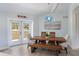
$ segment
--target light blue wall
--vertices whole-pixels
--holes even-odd
[[[45,30],[44,27],[44,19],[42,18],[39,19],[39,36],[42,31],[52,32],[50,31],[55,32],[56,32],[56,36],[60,37],[61,36],[66,36],[64,35],[68,34],[68,18],[63,18],[63,16],[61,14],[60,16],[56,15],[57,16],[53,16],[55,17],[55,21],[60,21],[61,23],[61,29],[59,30]]]
[[[8,33],[7,26],[7,20],[6,16],[0,15],[0,49],[4,49],[4,48],[8,47],[8,38],[7,31]]]
[[[33,20],[34,24],[33,22],[33,35],[35,36],[39,36],[39,18],[37,17],[36,16]]]

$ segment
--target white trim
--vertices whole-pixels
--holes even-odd
[[[6,46],[4,47],[0,47],[0,50],[8,49],[10,47]]]
[[[31,32],[32,34],[31,35],[33,37],[33,20],[29,20],[29,19],[10,18],[8,19],[8,45],[11,46],[13,45],[13,42],[11,41],[11,36],[10,36],[11,34],[10,34],[10,21],[17,21],[17,22],[21,22],[21,21],[26,23],[30,23],[31,22],[32,27],[31,27],[32,29],[31,29]],[[17,41],[14,41],[15,43],[19,43],[22,42],[22,38],[20,37],[20,41],[17,42]],[[16,31],[16,30],[13,30],[13,31]],[[20,25],[22,25],[21,23]],[[17,44],[14,44],[17,45]],[[27,22],[27,21],[29,21]],[[21,30],[20,31],[21,31]],[[25,41],[25,40],[24,40]],[[25,42],[24,43],[25,43]],[[27,42],[26,42],[27,43]]]

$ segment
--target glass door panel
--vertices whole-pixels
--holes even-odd
[[[19,40],[19,34],[20,36],[19,31],[19,23],[15,22],[12,22],[12,29],[11,27],[12,35],[12,41],[16,41]]]
[[[29,37],[29,27],[30,27],[28,23],[23,23],[24,35],[24,40],[28,39]]]
[[[10,38],[8,42],[10,42],[8,44],[10,45],[8,46],[18,45],[22,42],[20,41],[21,39],[21,32],[20,34],[21,30],[20,31],[21,26],[19,25],[21,25],[19,21],[14,20],[10,20],[12,21],[9,21],[9,25],[10,31],[9,29],[10,33],[10,35],[9,33]]]
[[[33,26],[32,21],[25,21],[23,22],[22,23],[22,32],[23,34],[22,39],[24,43],[26,42],[27,44],[29,39],[32,35],[33,31],[32,24]]]

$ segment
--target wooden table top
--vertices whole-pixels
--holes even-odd
[[[49,38],[38,36],[34,36],[34,37],[30,39],[35,40],[48,40],[53,41],[64,42],[66,41],[64,37],[61,37]]]

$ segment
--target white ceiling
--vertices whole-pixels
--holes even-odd
[[[48,5],[48,3],[0,3],[0,12],[6,12],[6,13],[26,13],[31,15],[39,15],[40,14],[48,13],[50,9],[52,10],[53,13],[53,10],[54,10],[54,13],[56,13],[56,14],[65,14],[65,13],[67,14],[69,9],[69,6],[70,4],[64,4],[64,3],[63,4],[62,3],[61,4],[58,4],[58,7],[56,3],[53,3]],[[56,6],[57,6],[57,9]],[[55,8],[56,8],[56,9]],[[55,9],[55,10],[54,9]]]

